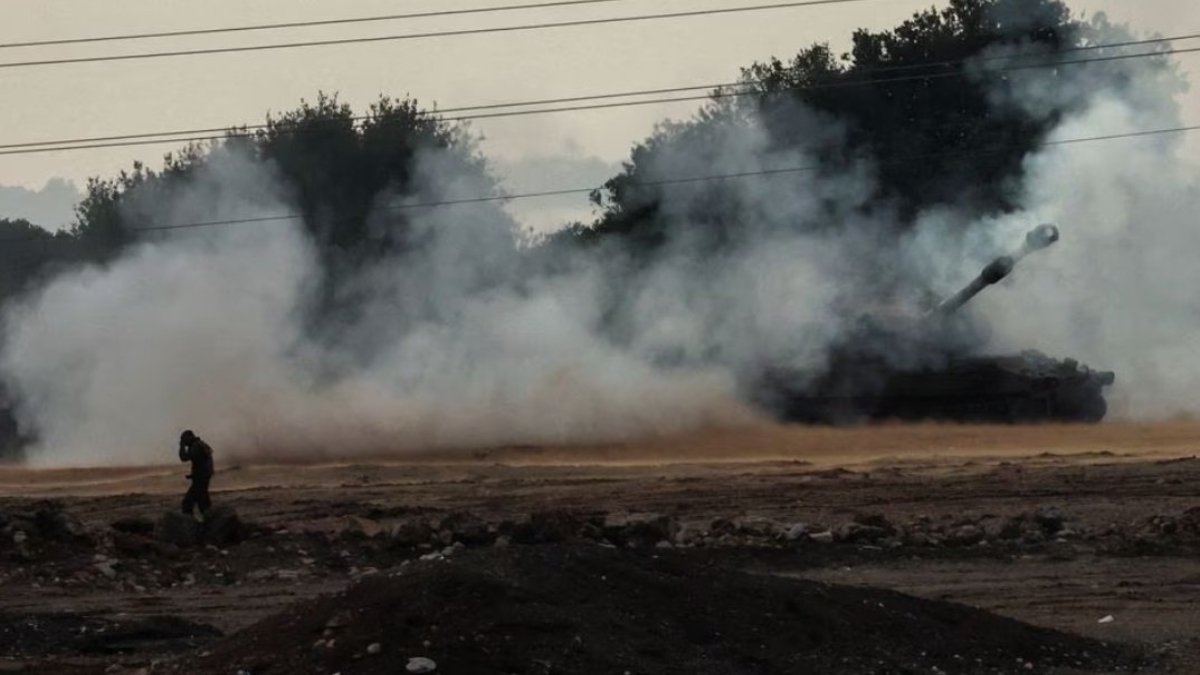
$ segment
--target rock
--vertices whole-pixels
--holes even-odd
[[[683,525],[677,532],[673,540],[674,545],[679,546],[690,546],[696,543],[702,539],[704,535],[704,531],[693,525]]]
[[[372,519],[359,517],[351,517],[346,527],[345,532],[366,538],[375,538],[380,536],[386,532],[385,527],[377,521]]]
[[[201,531],[200,524],[191,516],[175,511],[168,511],[162,515],[156,525],[155,534],[159,540],[182,547],[195,546],[201,542]]]
[[[19,546],[25,543],[28,539],[28,535],[24,531],[18,530],[13,533],[12,538],[14,544]]]
[[[64,510],[61,505],[56,502],[45,502],[40,504],[34,514],[34,522],[39,535],[46,539],[58,541],[77,541],[88,540],[87,530],[79,520]]]
[[[327,621],[324,628],[331,629],[340,629],[349,625],[353,618],[353,614],[351,612],[343,610],[332,615]]]
[[[96,570],[102,574],[105,577],[109,579],[115,579],[117,575],[112,562],[100,562],[95,565]]]
[[[1032,546],[1044,543],[1046,539],[1045,535],[1039,530],[1024,531],[1019,539],[1019,543],[1023,546]]]
[[[737,524],[737,531],[744,535],[772,538],[778,537],[782,532],[782,526],[774,520],[763,517],[748,517],[740,520]]]
[[[1065,518],[1059,509],[1055,507],[1047,507],[1038,509],[1033,516],[1035,522],[1048,534],[1054,534],[1063,528]]]
[[[717,518],[710,523],[709,530],[712,535],[718,537],[727,534],[731,535],[735,533],[737,528],[735,524],[731,521],[723,518]]]
[[[1021,538],[1025,528],[1026,521],[1024,516],[1020,515],[1008,519],[996,534],[997,538],[1012,540]]]
[[[178,548],[143,535],[116,531],[112,536],[113,548],[124,555],[137,558],[155,554],[161,554],[167,557],[173,557],[172,553],[177,554]],[[171,552],[168,547],[175,550]]]
[[[984,540],[985,534],[983,530],[977,526],[968,524],[960,527],[952,531],[948,537],[947,542],[953,545],[962,546],[968,546],[976,544]]]
[[[809,539],[814,542],[822,544],[832,544],[834,541],[834,533],[831,531],[823,531],[825,532],[814,533],[809,535]]]
[[[238,544],[248,538],[249,530],[238,515],[235,509],[227,505],[220,505],[210,509],[205,515],[205,521],[202,528],[203,541],[207,544],[222,547]]]
[[[888,534],[883,528],[855,523],[849,523],[841,526],[834,532],[836,541],[850,543],[867,543],[876,541],[884,537]]]
[[[788,541],[797,541],[805,538],[809,531],[808,526],[803,523],[797,523],[788,528],[784,534],[784,538]]]
[[[627,539],[644,541],[655,540],[653,541],[671,540],[677,535],[680,529],[679,523],[673,518],[666,515],[654,513],[631,514],[626,530]]]
[[[403,547],[414,548],[431,542],[435,534],[429,522],[423,518],[408,518],[393,524],[388,531],[389,538],[397,545]]]
[[[927,546],[931,544],[931,539],[926,533],[919,531],[913,531],[908,533],[905,540],[910,546]]]
[[[619,545],[629,545],[643,547],[655,546],[659,541],[671,541],[679,534],[680,526],[676,520],[666,515],[655,513],[640,513],[624,515],[607,515],[603,527],[605,536],[608,540]]]
[[[367,653],[370,655],[379,655],[382,651],[382,644],[375,642],[377,643],[371,643],[367,648]]]
[[[570,512],[560,510],[533,512],[526,521],[516,524],[511,536],[516,543],[529,544],[558,543],[577,537],[583,526],[583,520]]]
[[[155,524],[151,519],[137,516],[122,518],[114,521],[109,525],[112,529],[118,532],[143,536],[148,537],[153,536],[155,528]]]
[[[457,512],[444,517],[440,525],[441,529],[451,532],[452,541],[459,541],[467,545],[478,546],[491,544],[497,536],[489,527],[487,522],[469,513]]]
[[[884,536],[889,536],[896,533],[896,528],[887,518],[880,514],[857,514],[854,518],[854,522],[859,525],[867,527],[876,528],[882,531]]]
[[[1106,616],[1098,620],[1098,624],[1104,624],[1111,623],[1115,621],[1115,617],[1112,615],[1106,615]]]
[[[437,664],[433,660],[425,657],[414,657],[410,658],[406,666],[406,672],[416,674],[431,673],[437,670]]]

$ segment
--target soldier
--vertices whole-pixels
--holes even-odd
[[[179,457],[181,462],[191,462],[191,473],[186,477],[191,480],[191,485],[182,501],[183,514],[192,515],[194,506],[200,509],[201,519],[212,503],[208,494],[209,484],[213,474],[213,452],[211,447],[190,430],[185,430],[180,436]]]

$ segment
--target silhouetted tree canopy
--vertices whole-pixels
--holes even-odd
[[[50,268],[73,260],[76,252],[73,237],[67,232],[51,232],[24,219],[0,218],[0,304],[10,299],[28,288]]]
[[[76,234],[99,249],[115,251],[132,240],[139,228],[174,224],[149,221],[147,216],[125,206],[134,194],[167,193],[186,182],[210,160],[216,147],[240,148],[281,174],[291,201],[299,208],[306,228],[329,264],[358,264],[363,258],[390,252],[405,244],[407,216],[376,202],[384,195],[400,200],[419,191],[413,184],[413,164],[421,151],[439,151],[444,161],[449,158],[450,169],[475,176],[480,184],[495,187],[473,139],[461,126],[450,124],[421,109],[415,101],[382,97],[357,118],[348,104],[322,92],[313,103],[303,101],[297,109],[267,116],[266,128],[250,133],[243,129],[231,129],[223,141],[191,147],[165,157],[163,170],[155,172],[140,164],[112,179],[91,178],[77,212]]]
[[[592,197],[604,209],[601,218],[581,236],[587,240],[614,234],[652,246],[664,236],[657,214],[660,190],[642,184],[653,179],[655,160],[684,146],[704,149],[708,136],[719,135],[722,125],[739,124],[742,115],[753,112],[764,124],[775,148],[804,147],[815,152],[823,171],[839,171],[857,158],[872,157],[878,166],[878,193],[869,203],[892,205],[900,215],[896,225],[904,229],[916,212],[935,205],[952,204],[986,214],[1014,208],[1010,189],[1022,170],[1022,159],[1042,141],[1064,111],[1054,111],[1038,116],[1015,107],[1001,108],[989,101],[989,90],[1005,73],[974,71],[968,75],[966,61],[1009,46],[1050,61],[1058,51],[1078,45],[1082,29],[1059,0],[951,0],[949,8],[922,11],[889,32],[856,31],[850,53],[837,57],[827,44],[812,45],[785,62],[775,58],[743,69],[742,83],[753,95],[715,98],[693,121],[662,125],[650,138],[635,146],[623,170]],[[719,207],[726,197],[720,183],[712,183],[711,192],[688,218],[694,226],[719,230],[741,226]],[[846,126],[846,138],[823,143],[811,137],[811,126],[798,121],[799,104]],[[703,161],[692,167],[696,176],[714,173]]]

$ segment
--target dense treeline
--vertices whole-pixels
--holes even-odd
[[[592,196],[603,212],[596,222],[567,229],[557,240],[619,238],[636,247],[652,247],[662,242],[661,187],[647,186],[661,157],[688,149],[695,175],[712,174],[721,136],[753,115],[766,125],[774,149],[803,148],[817,156],[823,171],[836,172],[865,155],[877,161],[877,194],[869,203],[889,206],[905,217],[940,204],[968,205],[984,214],[1012,209],[1012,180],[1020,177],[1023,159],[1066,110],[1050,109],[1037,115],[1017,107],[997,107],[989,96],[1004,72],[965,75],[971,57],[994,53],[1007,46],[1052,57],[1056,51],[1079,45],[1086,32],[1060,0],[952,0],[946,9],[922,11],[889,32],[856,31],[851,52],[837,57],[826,43],[809,46],[787,61],[773,59],[744,68],[741,81],[754,95],[716,98],[690,121],[663,123],[651,137],[635,146],[625,167]],[[166,157],[161,171],[138,164],[114,178],[91,178],[71,233],[51,237],[62,246],[68,236],[79,243],[68,255],[34,247],[3,279],[3,293],[21,286],[47,256],[104,261],[134,239],[138,228],[162,226],[135,205],[182,188],[218,147],[242,147],[260,161],[278,167],[328,268],[351,267],[410,245],[407,214],[379,209],[381,194],[400,200],[419,191],[413,184],[414,157],[434,148],[452,159],[446,175],[469,175],[490,194],[497,187],[472,137],[461,126],[444,122],[412,100],[379,99],[359,118],[335,96],[320,94],[316,101],[268,118],[265,130],[230,130],[223,141],[193,146]],[[723,184],[713,183],[688,219],[695,228],[708,228],[717,242],[739,227],[736,208],[724,208]],[[797,112],[796,102],[845,126],[845,136],[820,138]],[[51,236],[40,229],[14,221],[3,226],[19,237]],[[900,229],[912,223],[902,216],[897,222]]]
[[[1062,107],[1037,110],[998,105],[990,98],[1007,74],[966,63],[970,58],[1017,49],[1050,57],[1087,39],[1087,31],[1059,0],[951,0],[947,9],[923,11],[889,32],[856,31],[850,53],[837,56],[826,43],[806,47],[788,60],[770,59],[742,70],[742,84],[752,95],[716,96],[689,121],[662,123],[651,137],[635,145],[624,169],[591,196],[602,212],[596,222],[571,226],[540,248],[540,263],[564,250],[585,251],[598,241],[617,245],[636,261],[679,235],[673,223],[686,222],[698,256],[718,251],[725,242],[748,235],[734,188],[722,182],[707,184],[685,213],[664,213],[663,167],[681,155],[691,175],[722,173],[723,141],[752,121],[762,127],[773,152],[801,149],[822,174],[837,175],[867,156],[874,162],[873,194],[857,201],[858,209],[887,209],[898,233],[908,229],[919,212],[946,204],[981,215],[1014,209],[1013,185],[1021,177],[1022,161],[1069,109]],[[0,273],[0,302],[59,270],[86,262],[105,265],[133,242],[182,235],[153,229],[173,224],[148,205],[167,203],[196,179],[223,151],[234,150],[267,167],[277,176],[317,251],[322,269],[310,311],[318,321],[353,309],[355,294],[341,285],[372,264],[402,264],[404,252],[421,247],[423,234],[412,227],[411,211],[385,208],[389,202],[423,202],[460,197],[498,194],[497,184],[471,133],[406,99],[379,98],[360,118],[335,96],[323,94],[291,111],[268,116],[264,130],[230,129],[223,140],[195,145],[167,157],[158,171],[139,163],[114,178],[91,178],[71,231],[52,234],[26,221],[0,220],[5,263]],[[846,214],[831,203],[829,217],[796,224],[796,228],[839,228]],[[805,190],[807,177],[775,176],[772,180],[794,180],[794,190]],[[436,172],[417,164],[436,155]],[[433,183],[452,176],[457,189]],[[838,134],[819,131],[837,126]]]
[[[809,46],[787,61],[772,59],[743,69],[741,83],[755,95],[717,98],[689,122],[664,124],[650,138],[635,146],[623,171],[592,196],[604,215],[591,227],[576,232],[592,238],[608,235],[631,236],[648,245],[662,241],[662,188],[638,184],[651,181],[664,158],[685,150],[695,156],[694,172],[701,176],[716,160],[721,137],[751,116],[762,121],[775,151],[801,147],[816,157],[823,171],[842,172],[855,160],[867,156],[877,161],[877,193],[866,204],[896,209],[898,229],[908,228],[915,213],[944,203],[992,214],[1012,208],[1012,180],[1020,177],[1023,159],[1066,111],[1052,108],[1035,114],[1015,106],[996,106],[994,95],[1007,73],[982,70],[970,58],[1004,53],[1005,48],[1052,59],[1057,51],[1078,45],[1085,32],[1059,0],[952,0],[947,9],[922,11],[890,32],[856,31],[851,52],[838,57],[826,43]],[[722,210],[718,205],[730,203],[727,186],[715,182],[687,219],[696,227],[709,228],[718,242],[743,224],[735,220],[736,209]],[[815,111],[845,126],[845,136],[821,136],[801,111]],[[805,176],[793,179],[800,190]]]

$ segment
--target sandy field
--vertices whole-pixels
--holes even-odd
[[[1004,645],[965,661],[957,654],[926,663],[931,648],[914,651],[903,665],[884,653],[872,667],[837,656],[835,641],[817,641],[804,662],[785,649],[754,658],[712,653],[709,646],[627,655],[633,672],[676,672],[670,664],[709,664],[712,672],[808,672],[819,664],[827,672],[1092,672],[1200,673],[1200,422],[1019,427],[919,425],[837,429],[764,426],[589,447],[520,447],[359,458],[295,465],[217,460],[214,501],[237,512],[234,534],[177,534],[164,520],[186,488],[181,465],[55,469],[0,468],[0,614],[12,628],[0,631],[0,672],[286,672],[255,660],[245,642],[302,602],[325,603],[376,579],[439,574],[420,566],[438,564],[461,575],[503,568],[514,585],[539,564],[570,570],[572,564],[684,565],[823,588],[900,591],[905,598],[984,610],[989,616],[1138,653],[1123,664],[994,656]],[[386,660],[394,645],[411,643],[450,664],[463,655],[413,633],[378,636],[385,652],[320,650],[308,634],[270,648],[295,656],[298,672],[402,672],[412,650]],[[557,660],[530,655],[550,647],[541,628],[523,651],[480,648],[483,655],[506,654],[503,668],[483,657],[439,672],[602,672],[585,648]],[[571,551],[594,549],[637,558],[599,561]],[[885,632],[898,642],[889,655],[923,638]],[[956,644],[954,635],[929,634],[931,643]],[[79,641],[89,631],[123,639]],[[639,567],[621,574],[671,576]],[[430,575],[420,588],[437,587],[444,578]],[[765,597],[806,590],[790,585]],[[475,601],[447,595],[446,606]],[[413,594],[398,586],[378,596]],[[749,581],[742,598],[763,591]],[[946,630],[972,630],[963,619]],[[861,616],[852,625],[875,625]]]

